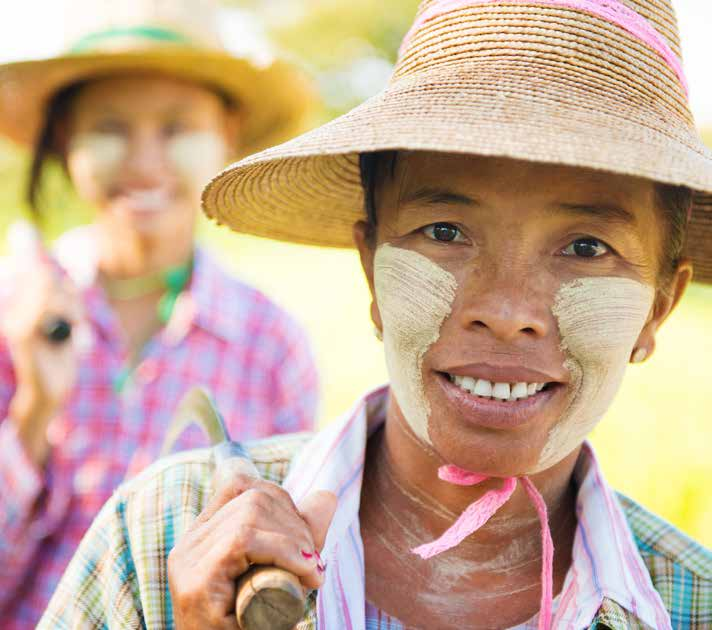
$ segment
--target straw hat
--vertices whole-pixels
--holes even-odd
[[[218,22],[217,3],[213,0],[72,0],[67,3],[67,39],[65,52],[56,58],[7,64],[0,67],[0,133],[24,145],[33,144],[43,123],[47,102],[57,91],[79,81],[128,71],[133,72],[149,71],[165,73],[213,86],[239,103],[245,114],[240,148],[247,154],[283,140],[299,131],[304,116],[314,102],[311,84],[294,68],[284,62],[273,59],[268,52],[256,50],[254,55],[241,57],[230,54],[221,44],[217,28]]]
[[[675,17],[669,0],[430,0],[422,3],[414,25],[404,41],[390,85],[381,93],[339,119],[283,145],[246,159],[217,176],[204,193],[205,213],[239,231],[306,244],[351,247],[352,224],[364,216],[358,161],[359,152],[396,149],[421,150],[498,156],[606,170],[689,187],[697,191],[687,252],[695,262],[699,281],[712,282],[712,199],[701,193],[712,192],[712,155],[702,144],[689,109]]]

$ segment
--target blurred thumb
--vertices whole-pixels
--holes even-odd
[[[320,550],[323,548],[330,524],[337,508],[338,500],[334,493],[326,491],[318,491],[307,496],[299,505],[299,510],[302,516],[309,526],[313,536],[316,548]]]

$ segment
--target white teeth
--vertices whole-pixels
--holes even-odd
[[[479,379],[476,384],[475,389],[473,393],[476,395],[486,397],[491,397],[493,388],[491,383],[485,380]]]
[[[511,391],[509,383],[495,383],[493,389],[492,397],[502,400],[509,400]]]
[[[476,379],[472,377],[466,376],[449,375],[450,381],[465,391],[476,396],[486,398],[492,398],[502,401],[514,401],[526,399],[537,394],[545,387],[546,383],[530,383],[520,382],[511,384],[509,383],[495,383],[482,379]]]
[[[468,376],[463,378],[460,387],[474,394],[475,386],[476,382],[474,378]]]
[[[157,207],[165,205],[167,197],[164,191],[160,189],[154,189],[156,190],[138,191],[131,191],[127,196],[134,203],[148,207]]]

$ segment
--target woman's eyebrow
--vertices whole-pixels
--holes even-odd
[[[637,219],[634,214],[621,206],[613,204],[560,204],[558,207],[571,214],[575,214],[589,216],[604,219],[611,222],[623,225],[632,226],[637,226]]]
[[[465,206],[479,205],[478,201],[463,194],[441,188],[429,187],[424,187],[411,192],[404,193],[400,201],[401,205],[417,204],[436,205],[444,204],[457,205],[467,205]]]

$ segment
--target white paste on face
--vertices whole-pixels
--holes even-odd
[[[567,357],[565,365],[570,374],[572,395],[567,410],[551,431],[536,468],[532,473],[547,469],[560,461],[580,444],[605,415],[619,389],[634,346],[648,318],[656,294],[652,287],[630,279],[605,277],[580,279],[562,287],[555,300],[553,312],[557,319],[562,340],[562,347]]]
[[[185,188],[193,196],[198,197],[211,178],[223,168],[227,159],[227,147],[223,137],[216,132],[189,132],[177,134],[166,142],[165,149],[168,164]],[[129,141],[121,134],[90,132],[78,134],[71,140],[68,159],[71,173],[76,180],[91,183],[93,188],[106,190],[119,178],[129,153]]]
[[[425,395],[422,374],[423,357],[432,344],[439,338],[441,326],[451,312],[456,293],[457,285],[455,277],[424,256],[415,252],[385,244],[377,249],[374,264],[374,279],[376,296],[383,325],[383,336],[386,361],[393,393],[405,418],[417,436],[426,443],[431,444],[428,429],[430,407]]]
[[[170,162],[183,182],[189,185],[191,190],[201,192],[204,187],[215,175],[223,169],[227,160],[227,146],[222,136],[214,132],[202,131],[180,133],[167,142],[167,155]]]
[[[69,168],[74,178],[82,181],[89,182],[105,188],[109,186],[121,170],[128,153],[128,142],[122,134],[90,132],[75,135],[70,142],[68,157]]]

